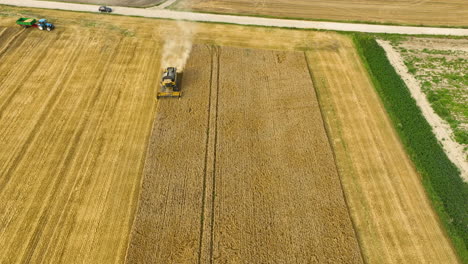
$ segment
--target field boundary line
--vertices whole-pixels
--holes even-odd
[[[335,149],[332,141],[331,140],[331,134],[325,123],[325,116],[324,116],[320,98],[320,94],[315,84],[317,81],[314,76],[310,61],[306,53],[307,52],[303,52],[306,62],[309,74],[313,85],[312,90],[314,90],[317,98],[318,106],[322,120],[322,125],[324,128],[331,150],[332,150],[333,162],[336,168],[340,184],[340,189],[346,205],[346,209],[353,228],[353,232],[357,242],[359,249],[360,256],[363,263],[367,263],[366,259],[364,256],[363,250],[361,245],[362,243],[358,235],[356,225],[352,216],[351,215],[348,199],[344,191],[344,188],[342,180],[342,176],[338,167],[337,159]]]
[[[212,204],[211,225],[211,229],[210,252],[210,263],[213,263],[214,237],[215,233],[214,231],[215,213],[215,208],[216,186],[216,167],[217,169],[216,163],[218,143],[218,128],[219,106],[219,95],[220,87],[219,89],[220,77],[220,58],[221,50],[219,46],[215,46],[216,51],[215,52],[217,61],[216,92],[215,118],[214,137],[213,169],[212,176]]]
[[[202,255],[203,244],[204,230],[205,219],[206,201],[206,190],[208,167],[209,145],[210,140],[211,114],[211,103],[212,91],[213,69],[214,71],[213,60],[212,48],[208,44],[207,47],[210,51],[211,58],[210,71],[208,103],[207,124],[206,132],[205,149],[205,156],[203,173],[202,200],[201,206],[200,227],[199,243],[198,254],[198,263],[201,263]]]

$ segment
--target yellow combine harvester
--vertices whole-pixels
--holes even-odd
[[[161,84],[161,88],[160,92],[157,93],[157,98],[164,97],[181,97],[182,93],[180,92],[180,88],[178,82],[178,77],[177,68],[173,67],[168,67],[164,72],[162,78]]]

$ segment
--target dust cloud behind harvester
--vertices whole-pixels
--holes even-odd
[[[173,31],[169,31],[164,34],[166,34],[163,45],[161,64],[161,68],[170,67],[176,67],[179,72],[183,71],[186,63],[189,57],[192,50],[193,38],[196,32],[196,26],[186,23],[181,22],[177,22],[175,26]]]

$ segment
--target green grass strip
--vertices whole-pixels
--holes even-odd
[[[354,34],[354,42],[363,61],[369,72],[375,87],[382,100],[385,107],[390,116],[407,152],[421,175],[423,184],[436,212],[450,239],[462,263],[468,263],[468,184],[463,181],[457,168],[448,158],[432,131],[431,127],[425,119],[406,85],[390,63],[383,48],[379,46],[373,36],[362,34]]]

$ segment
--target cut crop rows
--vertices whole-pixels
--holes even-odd
[[[119,35],[69,31],[48,34],[37,30],[29,29],[12,43],[1,56],[0,71],[0,136],[1,140],[0,157],[0,262],[10,263],[23,262],[27,263],[52,262],[72,263],[78,260],[89,263],[107,263],[123,261],[134,208],[137,189],[143,164],[146,146],[154,111],[153,99],[159,56],[154,42],[123,37]],[[1,40],[9,31],[13,37],[14,32],[8,29],[3,31]],[[0,41],[0,51],[9,42]]]

